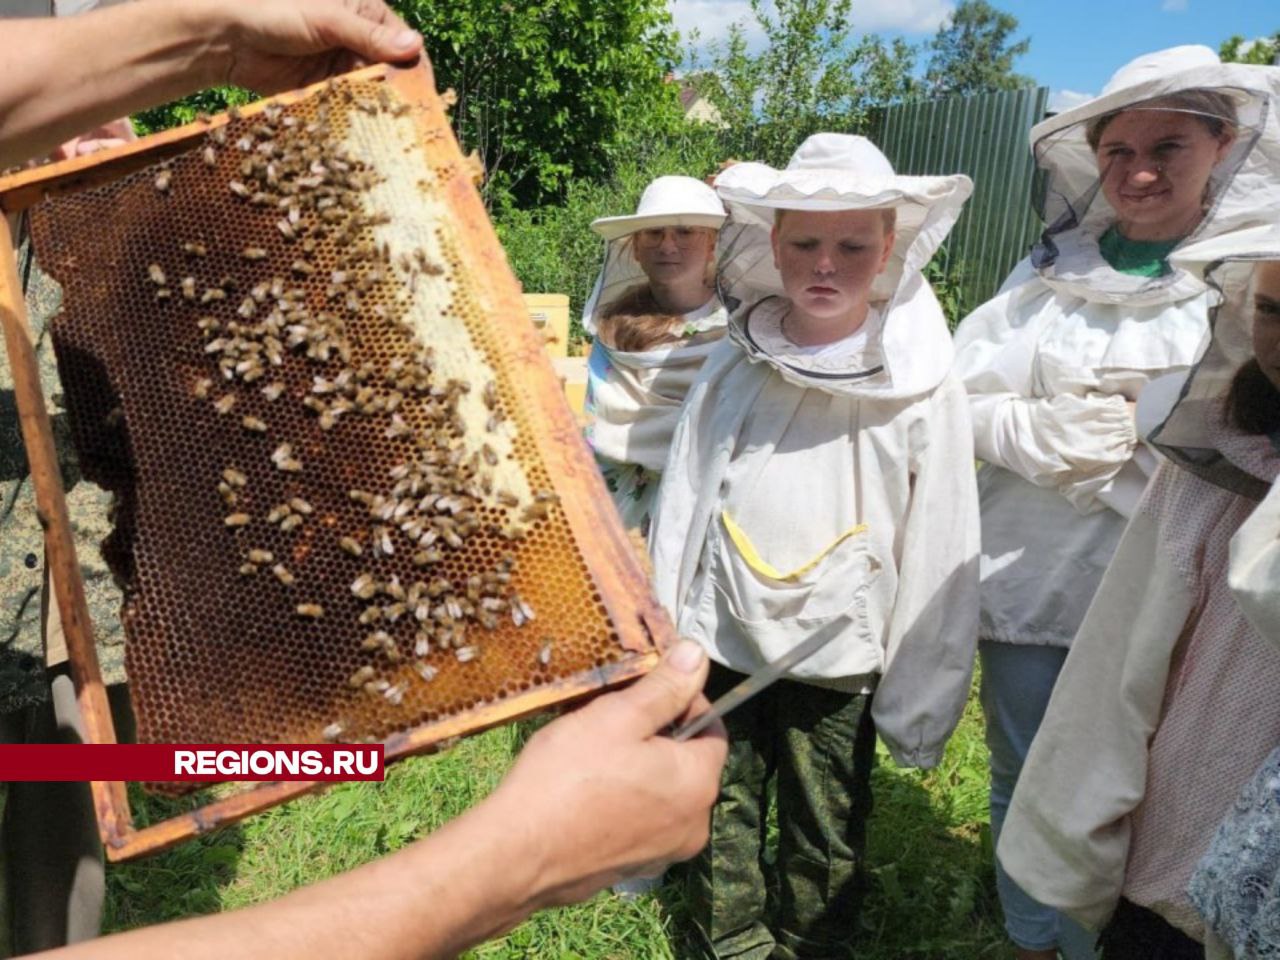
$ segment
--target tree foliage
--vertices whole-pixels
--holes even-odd
[[[1261,65],[1277,64],[1280,56],[1280,29],[1270,37],[1247,40],[1242,36],[1234,35],[1222,43],[1219,52],[1221,61]]]
[[[1033,79],[1013,72],[1014,61],[1028,52],[1031,39],[1011,40],[1019,25],[1015,16],[994,7],[985,0],[961,0],[948,22],[942,26],[927,46],[930,52],[924,83],[930,96],[967,95],[989,91],[1015,89],[1034,84]]]
[[[797,144],[817,130],[865,130],[871,109],[910,95],[914,88],[915,48],[900,39],[888,44],[876,35],[855,36],[851,0],[750,0],[751,17],[765,41],[757,53],[751,51],[745,24],[733,24],[726,39],[709,44],[706,55],[689,52],[690,81],[721,110],[726,148],[734,155],[776,163],[784,162]]]
[[[440,89],[453,88],[459,98],[453,112],[455,131],[466,149],[477,149],[488,173],[489,193],[506,192],[525,204],[554,197],[572,178],[603,176],[627,111],[674,105],[676,90],[664,80],[676,60],[677,46],[664,0],[401,0],[391,3],[410,24],[424,34]]]

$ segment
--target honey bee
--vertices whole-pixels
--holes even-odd
[[[283,563],[276,563],[272,568],[272,572],[281,583],[286,586],[293,586],[296,582],[296,578],[287,568]],[[320,612],[313,615],[319,617]]]
[[[264,433],[268,430],[267,424],[259,418],[251,415],[242,416],[241,424],[244,429],[251,432]]]
[[[293,497],[288,502],[292,510],[299,514],[306,515],[312,514],[314,509],[310,503],[301,497]]]
[[[358,558],[363,555],[364,550],[361,544],[355,538],[348,536],[344,536],[339,539],[339,546],[347,553]]]
[[[227,527],[236,528],[248,525],[251,521],[251,517],[247,513],[238,512],[225,516],[224,523]]]
[[[323,607],[319,604],[315,603],[304,603],[296,605],[295,610],[298,616],[310,619],[318,619],[322,617],[324,613]]]
[[[156,191],[163,193],[168,191],[171,181],[171,173],[168,168],[164,168],[159,172],[154,181],[154,187]]]
[[[243,199],[247,199],[250,195],[250,191],[241,181],[235,180],[228,181],[228,189],[236,196]]]
[[[233,467],[227,467],[222,472],[223,479],[231,486],[242,488],[246,486],[247,482],[247,478],[244,473]]]
[[[300,526],[303,522],[303,517],[298,514],[291,514],[283,519],[280,524],[280,528],[282,532],[289,532]]]
[[[366,635],[362,640],[360,645],[362,650],[369,651],[381,650],[386,646],[394,642],[391,637],[386,631],[378,630]]]
[[[459,647],[454,651],[456,659],[460,663],[467,663],[473,661],[478,656],[479,652],[478,648],[473,645]]]
[[[202,155],[203,162],[210,167],[216,166],[217,162],[217,153],[215,149],[212,145],[207,145],[203,148]]]
[[[415,670],[424,682],[430,682],[434,680],[438,674],[437,668],[425,663],[418,662],[414,664]]]
[[[322,732],[322,737],[325,741],[332,742],[337,741],[344,731],[344,726],[339,722],[333,722],[326,726]]]
[[[516,627],[522,627],[526,622],[530,622],[535,619],[533,609],[523,599],[518,596],[513,596],[511,603],[511,613],[513,622]]]
[[[248,561],[253,564],[260,565],[268,564],[273,562],[274,558],[273,554],[267,550],[259,548],[253,548],[248,551],[246,555]]]
[[[196,282],[194,277],[186,276],[180,282],[180,287],[183,298],[189,300],[194,300],[196,293]]]
[[[148,276],[152,283],[158,286],[164,286],[167,281],[166,275],[161,266],[157,263],[151,263],[148,268]]]
[[[551,642],[546,642],[540,649],[537,656],[538,663],[544,667],[548,666],[551,661],[553,651]]]
[[[268,513],[266,517],[266,522],[270,524],[278,523],[290,515],[291,511],[287,504],[281,504],[273,507]]]
[[[349,678],[348,682],[351,687],[358,689],[371,680],[376,675],[373,666],[365,665],[357,669]]]
[[[258,572],[258,567],[252,563],[246,562],[239,567],[238,571],[241,576],[252,576]]]
[[[235,405],[237,400],[237,395],[233,393],[229,393],[223,395],[214,402],[214,407],[217,413],[221,415],[229,414]]]
[[[350,588],[353,594],[361,599],[370,599],[379,591],[379,585],[373,576],[368,573],[362,573],[351,583]]]
[[[189,256],[198,257],[203,257],[207,255],[207,248],[204,243],[196,241],[189,241],[182,244],[182,251]]]
[[[359,615],[358,622],[362,625],[367,625],[376,622],[382,618],[382,611],[381,607],[375,606],[369,606]]]
[[[213,287],[205,290],[200,297],[200,303],[205,304],[212,302],[225,300],[226,296],[226,291],[219,287]]]

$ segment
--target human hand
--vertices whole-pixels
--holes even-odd
[[[90,154],[136,140],[137,136],[128,117],[122,117],[63,143],[49,157],[53,160],[61,160]]]
[[[531,739],[490,802],[509,808],[510,821],[528,833],[526,848],[533,853],[538,906],[561,905],[578,901],[625,877],[656,875],[671,862],[688,859],[707,843],[710,809],[718,795],[720,774],[727,752],[724,728],[718,721],[700,736],[679,744],[662,734],[669,726],[701,713],[710,706],[701,693],[709,667],[705,655],[697,645],[685,640],[674,647],[653,672],[625,690],[600,697],[587,706],[548,725]]]
[[[214,41],[215,54],[225,65],[221,82],[243,86],[265,95],[302,86],[373,62],[407,62],[422,54],[422,38],[402,21],[382,0],[256,0],[252,3],[222,3],[212,0],[217,5],[212,15],[221,25]]]

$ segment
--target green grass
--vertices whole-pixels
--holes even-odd
[[[508,767],[526,731],[509,726],[463,742],[442,755],[405,761],[390,768],[384,784],[348,784],[265,813],[236,826],[142,861],[109,867],[107,929],[117,930],[257,903],[368,861],[424,835],[488,794]],[[884,755],[874,779],[876,809],[871,823],[869,857],[873,882],[859,939],[859,956],[868,960],[951,960],[1012,957],[1003,942],[994,890],[987,816],[987,760],[975,696],[939,768],[927,773],[897,770]],[[466,956],[494,960],[533,958],[553,960],[673,960],[697,955],[681,935],[682,904],[679,889],[671,883],[655,896],[626,901],[607,892],[580,906],[539,914],[500,940],[479,947]],[[166,817],[176,804],[136,794],[137,814],[152,819]]]

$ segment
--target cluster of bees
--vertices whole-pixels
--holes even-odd
[[[336,84],[321,94],[315,119],[308,120],[275,106],[210,131],[200,155],[210,175],[225,175],[231,153],[235,175],[226,181],[227,202],[242,204],[271,223],[269,246],[248,244],[238,251],[237,275],[201,276],[210,251],[200,239],[180,242],[167,264],[150,263],[146,279],[159,300],[188,306],[200,331],[203,360],[214,369],[193,384],[193,396],[247,432],[264,438],[262,457],[276,472],[306,476],[302,451],[313,437],[281,437],[270,413],[277,405],[302,404],[318,432],[358,418],[404,453],[389,469],[382,490],[349,489],[340,523],[314,524],[317,510],[302,496],[289,497],[255,514],[245,504],[249,479],[241,464],[225,467],[216,483],[244,578],[269,574],[297,592],[298,578],[282,558],[255,539],[255,531],[273,528],[281,535],[308,532],[330,538],[352,566],[351,592],[364,606],[352,633],[367,662],[349,676],[349,686],[399,706],[408,690],[404,664],[424,683],[437,677],[439,655],[467,664],[481,655],[480,637],[508,619],[519,628],[536,616],[514,588],[515,557],[505,554],[488,571],[456,581],[432,571],[482,531],[515,541],[548,515],[557,498],[547,490],[525,499],[498,487],[492,471],[503,459],[489,442],[469,442],[459,403],[473,389],[467,381],[437,375],[434,354],[404,317],[420,277],[443,272],[420,248],[393,256],[389,244],[376,242],[374,228],[389,221],[387,213],[371,211],[366,193],[381,180],[375,168],[349,154],[334,133],[336,111],[348,107],[400,115],[407,107],[382,90],[371,100]],[[491,380],[481,390],[489,434],[497,433],[506,419],[496,386]],[[408,582],[377,573],[377,562],[402,552],[422,575]],[[304,597],[292,606],[297,617],[316,620],[326,616],[323,603]],[[389,358],[361,348],[369,338],[384,342],[390,334],[397,345]],[[153,180],[156,191],[168,194],[178,173],[164,166]],[[335,722],[324,731],[329,740],[343,736],[343,725]],[[552,659],[549,641],[536,654],[542,667]],[[336,253],[333,269],[322,269],[317,261]],[[290,265],[273,273],[266,260]]]

